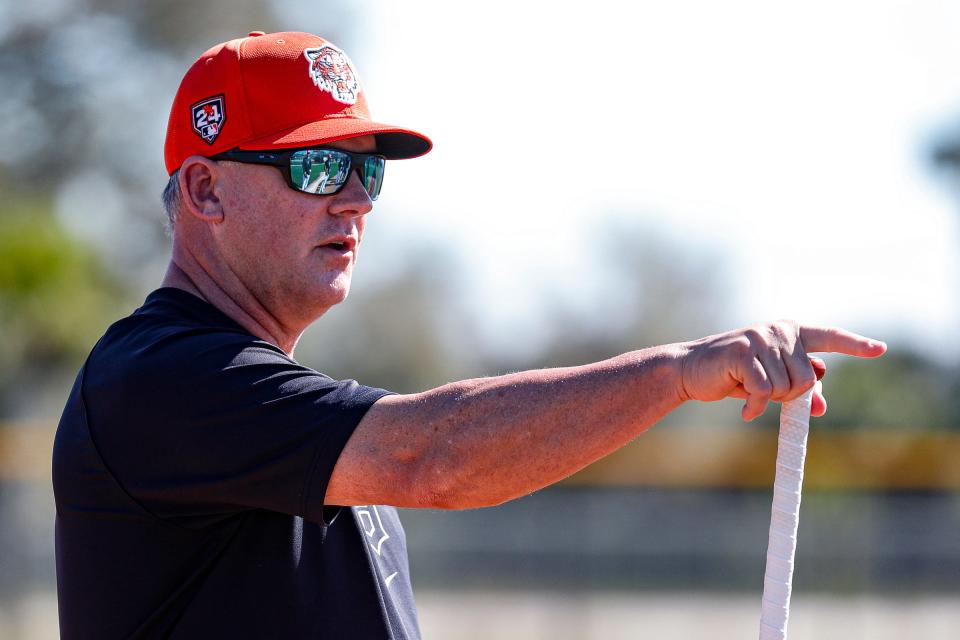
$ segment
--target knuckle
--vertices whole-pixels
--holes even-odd
[[[770,324],[769,330],[775,342],[779,346],[785,346],[790,343],[791,335],[790,327],[781,322]]]
[[[735,352],[738,356],[746,358],[747,357],[752,358],[753,354],[753,348],[749,339],[745,334],[736,338],[733,343],[733,347]]]
[[[803,388],[805,390],[813,386],[817,381],[815,374],[811,371],[812,372],[806,372],[799,376],[796,382],[796,386]]]

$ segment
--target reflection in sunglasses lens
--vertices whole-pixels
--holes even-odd
[[[349,153],[328,149],[312,149],[310,150],[299,150],[291,154],[289,166],[292,184],[298,189],[307,193],[325,195],[336,193],[349,179],[352,159]],[[372,200],[376,200],[381,189],[385,165],[385,158],[373,156],[365,159],[361,176],[363,185]]]

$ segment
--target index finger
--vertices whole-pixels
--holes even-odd
[[[838,353],[865,358],[876,358],[886,353],[887,345],[883,341],[872,339],[840,328],[830,327],[800,326],[800,339],[806,352],[825,352]]]

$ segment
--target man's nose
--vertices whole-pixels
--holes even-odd
[[[373,209],[373,203],[362,182],[358,172],[353,171],[344,187],[337,193],[333,195],[329,210],[331,214],[345,216],[358,216],[367,214]]]

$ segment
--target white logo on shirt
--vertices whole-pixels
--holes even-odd
[[[370,540],[376,540],[376,543],[370,542],[370,546],[377,555],[380,557],[383,544],[391,537],[385,530],[379,513],[376,506],[358,506],[356,512],[365,533]]]

